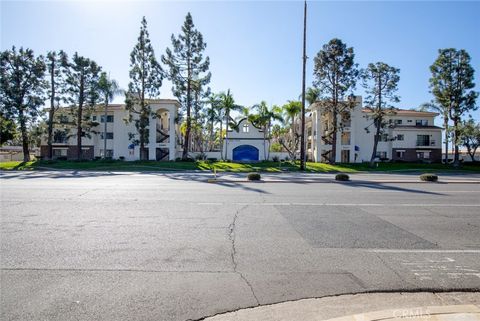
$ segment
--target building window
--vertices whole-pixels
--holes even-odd
[[[106,139],[113,139],[113,132],[107,132],[106,135]],[[103,132],[100,133],[100,138],[103,139],[105,138],[103,137],[105,137]]]
[[[112,115],[107,115],[107,123],[112,123],[114,120],[114,116]],[[100,117],[101,123],[103,123],[105,122],[105,115],[101,115],[101,119]]]
[[[387,152],[385,151],[377,151],[376,154],[376,158],[382,159],[386,159],[387,157]]]
[[[401,150],[403,151],[396,151],[396,157],[399,159],[403,159],[404,157],[405,151]]]
[[[249,125],[248,124],[244,124],[242,130],[244,133],[248,133],[249,131]]]
[[[426,160],[430,159],[430,152],[421,151],[417,151],[417,159],[421,159],[419,160],[426,159]]]
[[[350,132],[342,132],[341,137],[341,144],[344,145],[350,145]]]
[[[92,116],[92,121],[96,121],[97,120],[97,116],[95,115]]]
[[[53,148],[53,156],[56,157],[66,157],[67,155],[67,149],[65,148]]]
[[[342,114],[341,122],[342,122],[343,127],[351,127],[351,116],[349,112],[346,112]]]
[[[402,123],[402,119],[395,119],[395,124],[397,125],[401,125]]]
[[[416,126],[428,126],[428,120],[416,120]]]
[[[412,120],[407,120],[408,123],[412,123]]]
[[[430,146],[430,136],[428,135],[417,135],[417,139],[416,146]]]
[[[398,134],[396,138],[397,138],[398,141],[404,141],[404,134]]]
[[[64,115],[59,115],[59,122],[63,124],[68,123],[69,121],[69,120],[68,116]]]
[[[379,139],[380,142],[385,142],[389,141],[389,139],[388,134],[380,134]]]
[[[102,149],[100,149],[100,155],[101,157],[112,158],[113,156],[113,150],[111,149],[106,149],[106,155],[104,155],[104,150]]]
[[[68,140],[67,137],[67,132],[58,130],[54,132],[53,139],[54,141],[52,142],[57,143],[66,144]]]

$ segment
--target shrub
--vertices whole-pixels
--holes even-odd
[[[217,158],[207,158],[208,161],[212,162],[216,162],[217,160]]]
[[[429,173],[425,173],[420,175],[420,180],[423,181],[434,182],[438,181],[438,176],[435,174]]]
[[[95,156],[94,159],[96,161],[101,160],[101,157],[99,156]]]
[[[336,174],[335,179],[337,181],[349,181],[349,176],[347,174],[343,173],[338,173],[340,174]]]
[[[261,179],[261,175],[257,172],[252,172],[247,175],[247,179],[251,181],[261,180],[259,179]]]
[[[125,157],[124,156],[121,156],[120,155],[119,160],[124,161],[125,159]]]
[[[277,162],[279,162],[279,157],[277,156],[273,156],[272,159],[272,161]]]

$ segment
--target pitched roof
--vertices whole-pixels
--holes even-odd
[[[433,112],[423,111],[419,111],[411,109],[394,109],[396,115],[415,116],[426,116],[431,117],[437,116],[440,114]],[[362,109],[362,112],[367,113],[368,113],[372,112],[371,108],[367,107],[366,107]]]

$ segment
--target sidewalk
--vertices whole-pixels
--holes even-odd
[[[336,321],[375,321],[379,320],[398,321],[480,321],[480,293],[448,292],[442,293],[421,292],[417,293],[376,293],[334,296],[316,299],[307,299],[251,308],[205,318],[204,321],[315,321],[325,320]]]
[[[408,173],[410,174],[386,173],[356,173],[348,174],[350,178],[350,182],[341,182],[335,181],[335,173],[260,173],[262,177],[260,182],[271,183],[340,183],[344,184],[355,183],[414,183],[433,184],[429,182],[420,181],[419,174]],[[480,174],[462,174],[440,173],[437,184],[447,183],[468,184],[480,184]],[[216,178],[216,182],[248,182],[246,178],[247,173],[217,173]],[[215,176],[212,172],[211,174],[204,174],[212,183],[215,182]]]

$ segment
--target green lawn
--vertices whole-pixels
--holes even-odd
[[[210,171],[215,169],[219,172],[250,172],[254,171],[269,172],[299,171],[299,162],[285,162],[280,164],[277,162],[264,162],[247,164],[243,163],[198,161],[194,162],[172,162],[138,161],[130,162],[111,160],[113,161],[45,161],[17,162],[6,162],[0,163],[0,170],[31,170],[54,169],[77,170],[116,171],[164,171],[201,170]],[[442,164],[423,164],[401,163],[379,163],[377,168],[369,168],[367,164],[341,164],[333,165],[308,162],[306,166],[308,172],[338,172],[353,173],[363,171],[381,171],[385,172],[392,171],[440,171],[459,170]],[[480,172],[480,164],[465,164],[460,170],[467,171]]]

